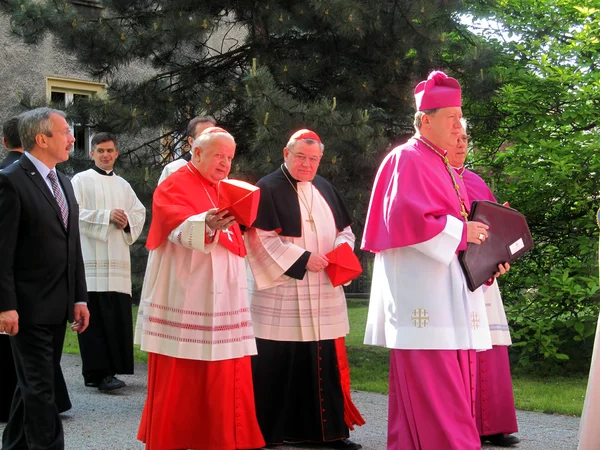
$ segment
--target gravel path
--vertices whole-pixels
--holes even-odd
[[[64,355],[62,364],[74,408],[62,415],[65,432],[66,450],[109,449],[143,449],[143,445],[136,440],[137,431],[146,393],[146,364],[136,364],[136,375],[119,377],[129,385],[125,388],[111,393],[103,394],[96,389],[84,387],[81,376],[81,361],[78,355]],[[521,444],[517,447],[521,450],[575,450],[577,446],[577,435],[579,418],[574,417],[518,411]],[[365,450],[386,450],[387,410],[387,396],[359,391],[353,393],[353,399],[368,423],[351,433],[351,439],[362,444]],[[278,447],[279,450],[288,450],[294,447]],[[497,447],[485,446],[484,449],[497,449]],[[4,430],[4,424],[0,424],[0,431]]]

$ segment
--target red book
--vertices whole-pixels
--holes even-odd
[[[218,189],[218,206],[219,210],[228,210],[229,215],[233,216],[238,224],[250,227],[256,218],[260,197],[260,188],[251,184],[240,180],[226,179],[219,182]]]
[[[362,268],[358,259],[348,243],[343,243],[325,256],[329,259],[329,264],[325,269],[325,270],[331,281],[333,286],[337,286],[342,285],[358,277],[362,272]]]

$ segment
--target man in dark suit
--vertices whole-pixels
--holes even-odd
[[[16,371],[14,366],[11,346],[8,334],[0,334],[0,359],[2,370],[0,370],[0,422],[8,422],[12,400],[17,383]],[[7,167],[17,160],[23,155],[23,151],[18,129],[19,120],[17,116],[5,122],[3,126],[3,136],[2,141],[5,147],[9,150],[8,154],[0,164],[0,170]],[[55,367],[55,395],[56,403],[59,413],[67,411],[72,407],[64,377],[58,361]]]
[[[81,333],[87,328],[89,317],[84,269],[79,238],[78,209],[71,184],[65,176],[55,170],[56,163],[68,160],[74,140],[63,112],[47,108],[39,108],[19,115],[19,133],[25,153],[20,160],[0,172],[0,301],[0,331],[10,334],[18,381],[12,404],[10,418],[3,435],[2,450],[31,448],[59,450],[64,448],[63,428],[55,401],[55,370],[60,361],[67,319],[73,322],[72,328]]]
[[[5,168],[17,160],[22,156],[23,151],[18,131],[18,125],[19,121],[18,117],[13,117],[4,123],[3,128],[3,134],[2,143],[9,151],[8,155],[0,163],[0,170]]]

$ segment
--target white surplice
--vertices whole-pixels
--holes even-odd
[[[512,343],[507,319],[502,299],[497,280],[495,278],[493,284],[490,286],[482,286],[486,307],[492,343],[492,345],[510,346]]]
[[[297,189],[304,202],[300,201],[302,228],[301,237],[292,237],[280,236],[276,232],[250,228],[245,235],[250,270],[248,271],[252,314],[256,337],[276,341],[312,341],[334,339],[346,335],[349,331],[346,301],[342,286],[334,287],[324,271],[317,273],[307,270],[303,280],[297,280],[284,274],[306,251],[313,253],[326,254],[346,241],[353,249],[355,238],[350,226],[339,232],[336,228],[333,213],[325,200],[316,188],[309,182],[297,182]],[[314,232],[311,224],[307,208],[311,205],[314,222]]]
[[[218,240],[227,238],[218,231],[213,242],[206,243],[205,222],[206,212],[187,219],[169,235],[168,240],[155,250],[150,252],[144,282],[136,327],[135,342],[145,351],[169,356],[196,360],[215,361],[237,358],[257,354],[248,299],[248,291],[244,259],[218,244]]]
[[[396,349],[464,350],[471,349],[483,350],[491,348],[491,340],[482,288],[472,292],[468,289],[456,252],[461,241],[464,223],[449,214],[444,230],[438,235],[427,241],[405,247],[387,249],[376,254],[375,258],[368,316],[364,343]]]
[[[146,210],[127,181],[116,175],[104,176],[91,169],[74,175],[72,182],[76,198],[79,205],[79,222],[87,288],[88,292],[117,292],[131,295],[131,278],[130,247],[140,236],[145,220]],[[122,209],[127,216],[130,229],[127,232],[110,223],[110,215],[112,209]]]
[[[159,185],[169,176],[178,170],[186,165],[188,161],[182,158],[181,158],[167,164],[163,169],[160,177],[157,184]]]

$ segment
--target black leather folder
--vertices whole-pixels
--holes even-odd
[[[498,264],[507,262],[511,263],[520,258],[532,248],[534,244],[526,219],[522,214],[512,208],[488,201],[474,201],[472,205],[469,220],[481,222],[489,225],[488,238],[481,244],[468,243],[467,249],[459,253],[459,260],[465,275],[469,289],[474,292],[498,271]]]

